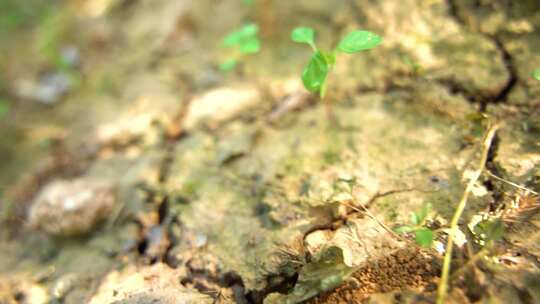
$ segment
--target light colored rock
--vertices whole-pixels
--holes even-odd
[[[254,87],[235,88],[227,87],[221,87],[210,91],[202,95],[197,97],[193,100],[187,117],[185,123],[186,128],[190,129],[201,123],[215,125],[226,121],[232,118],[254,106],[260,101],[260,92]]]
[[[90,232],[95,226],[99,222],[106,218],[112,210],[116,200],[116,196],[114,187],[108,184],[82,179],[78,179],[73,181],[63,180],[56,180],[45,186],[38,195],[29,211],[29,225],[34,229],[41,230],[49,234],[57,236],[71,236],[84,234]]]
[[[96,129],[94,133],[95,139],[102,144],[107,144],[114,143],[120,145],[126,145],[135,140],[142,145],[153,145],[160,140],[161,133],[155,127],[155,123],[164,117],[163,113],[174,113],[178,106],[176,97],[166,93],[155,92],[160,90],[164,92],[165,88],[162,85],[145,77],[141,77],[133,81],[129,88],[129,94],[138,96],[132,100],[130,108],[119,113],[105,123],[100,124]],[[150,92],[142,94],[139,90]]]
[[[17,96],[21,98],[39,102],[45,104],[53,104],[57,102],[69,92],[73,84],[72,81],[67,74],[60,72],[51,72],[53,73],[48,73],[36,80],[24,79],[16,83],[16,89],[15,89]]]
[[[64,299],[67,294],[72,290],[80,279],[76,274],[71,273],[69,274],[64,275],[57,280],[52,287],[50,292],[53,298],[59,300]]]
[[[121,271],[114,271],[108,274],[95,294],[89,302],[91,304],[112,303],[135,304],[151,303],[162,304],[185,304],[194,303],[201,304],[214,302],[210,297],[201,294],[194,290],[187,289],[180,284],[180,275],[179,271],[160,263],[152,266],[138,267],[130,266]]]

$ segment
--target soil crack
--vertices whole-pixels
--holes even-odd
[[[462,9],[456,0],[447,0],[448,11],[450,16],[462,27],[466,30],[481,35],[485,38],[490,41],[496,46],[497,50],[501,57],[505,69],[506,69],[508,76],[506,83],[496,92],[484,92],[480,91],[474,92],[469,92],[459,84],[451,81],[443,81],[442,84],[447,86],[453,94],[460,93],[471,103],[479,103],[479,112],[486,112],[488,104],[506,103],[509,95],[517,84],[519,80],[517,71],[514,59],[499,36],[490,34],[477,29],[473,29],[466,21],[461,13]]]

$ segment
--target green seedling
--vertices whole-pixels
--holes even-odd
[[[533,72],[532,74],[533,78],[540,81],[540,67],[538,68],[536,68]]]
[[[308,27],[299,27],[292,30],[291,39],[295,42],[308,44],[312,49],[314,53],[306,66],[302,74],[302,80],[305,88],[312,93],[318,93],[321,100],[324,100],[327,90],[328,76],[336,62],[336,58],[340,53],[352,54],[368,50],[374,48],[382,42],[382,38],[374,33],[367,31],[355,31],[351,32],[344,37],[333,51],[327,52],[319,49],[315,43],[315,33],[313,29]],[[326,102],[327,115],[332,118],[331,104]]]
[[[396,229],[396,232],[401,233],[414,233],[416,243],[423,247],[431,247],[434,239],[434,235],[433,231],[425,226],[427,219],[431,209],[431,203],[425,203],[419,212],[411,213],[411,225],[402,226]]]
[[[229,58],[220,65],[220,70],[227,72],[235,69],[241,59],[246,56],[258,53],[261,47],[261,43],[258,35],[258,25],[250,23],[243,26],[239,29],[226,36],[223,40],[223,46],[233,49],[234,53],[233,57]]]

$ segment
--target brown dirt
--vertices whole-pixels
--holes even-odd
[[[436,286],[435,282],[440,269],[436,258],[420,250],[412,249],[402,249],[380,260],[374,262],[362,268],[353,274],[351,279],[334,290],[319,296],[307,302],[309,304],[317,304],[321,303],[331,304],[354,303],[360,303],[367,300],[372,294],[386,292],[409,289],[429,291],[434,290]]]

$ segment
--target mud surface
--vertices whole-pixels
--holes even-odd
[[[44,15],[34,16],[11,34],[0,32],[2,78],[0,96],[9,102],[9,115],[0,118],[0,188],[1,192],[0,267],[0,303],[221,303],[430,303],[435,299],[448,223],[464,190],[467,172],[476,165],[487,124],[500,125],[484,174],[467,206],[459,228],[466,233],[476,215],[501,218],[505,235],[472,265],[466,264],[484,247],[471,241],[455,250],[453,268],[468,267],[453,281],[448,303],[495,301],[503,303],[534,303],[539,300],[540,255],[538,225],[540,178],[540,83],[530,76],[533,69],[540,66],[540,6],[537,1],[404,0],[396,1],[339,0],[261,1],[250,7],[239,1],[166,1],[89,0],[52,3]],[[300,24],[315,27],[319,45],[328,47],[353,28],[367,29],[384,36],[384,43],[374,51],[339,58],[328,87],[338,124],[327,121],[323,104],[304,90],[299,77],[310,50],[290,42],[289,31]],[[218,44],[227,33],[249,20],[259,23],[263,44],[261,53],[245,59],[237,71],[227,74],[216,68],[229,55]],[[79,181],[100,181],[115,196],[103,209],[74,207],[99,199],[81,190],[55,194],[53,208],[42,214],[34,213],[44,192],[60,180],[66,185]],[[433,248],[419,249],[412,235],[398,235],[391,230],[410,222],[410,214],[429,202],[434,207],[427,225],[438,233]],[[58,53],[70,60],[67,68],[58,62]],[[55,86],[53,92],[43,97],[43,86]]]

